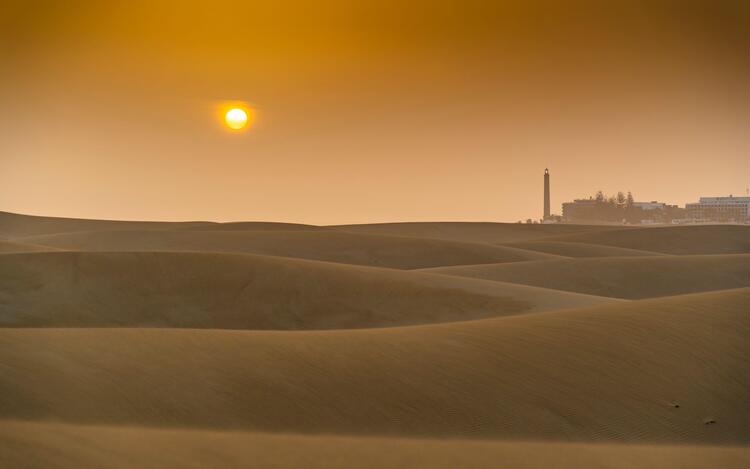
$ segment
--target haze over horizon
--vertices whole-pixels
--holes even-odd
[[[658,2],[642,5],[609,1],[605,7],[588,2],[417,2],[405,7],[394,2],[346,2],[220,3],[183,2],[176,8],[163,2],[70,2],[39,2],[42,8],[28,8],[25,2],[10,1],[0,8],[0,203],[0,210],[50,216],[134,220],[268,220],[326,225],[399,221],[514,221],[542,216],[542,171],[551,169],[552,213],[560,213],[560,203],[596,192],[632,191],[636,198],[682,205],[701,196],[745,194],[750,172],[748,22],[748,7],[737,2]],[[248,102],[258,113],[251,130],[237,135],[226,131],[215,116],[218,105],[228,101]]]

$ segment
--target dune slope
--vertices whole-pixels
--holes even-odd
[[[24,241],[63,249],[89,251],[203,251],[249,253],[300,258],[361,265],[367,265],[403,269],[411,269],[436,266],[536,260],[555,257],[548,254],[508,247],[427,239],[349,233],[331,231],[117,231],[74,233],[24,238]]]
[[[601,303],[609,299],[516,285],[422,273],[262,256],[210,253],[118,253],[59,252],[55,253],[9,254],[0,257],[0,326],[61,327],[143,326],[248,329],[322,329],[376,327],[462,320]]]
[[[106,424],[186,426],[261,431],[363,435],[466,437],[595,441],[749,444],[750,436],[750,314],[750,288],[604,305],[584,309],[428,326],[321,332],[274,332],[156,329],[0,329],[0,418]]]
[[[565,259],[506,264],[448,267],[425,270],[431,272],[516,283],[560,290],[627,299],[639,299],[750,286],[750,254],[731,254],[725,255],[672,256],[581,259]]]

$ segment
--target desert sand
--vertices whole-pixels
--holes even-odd
[[[607,467],[750,467],[750,226],[633,227],[480,223],[407,223],[322,227],[281,223],[131,222],[61,219],[0,213],[0,467]]]

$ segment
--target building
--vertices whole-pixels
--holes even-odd
[[[745,223],[750,221],[750,197],[734,197],[731,195],[727,197],[701,197],[697,203],[692,203],[686,204],[686,214],[687,218],[695,222],[734,222]]]
[[[545,168],[544,175],[544,209],[543,220],[550,220],[550,189],[549,172],[547,168]]]
[[[562,215],[563,219],[570,222],[573,221],[584,221],[595,220],[599,218],[597,201],[592,198],[588,199],[576,199],[572,202],[566,202],[562,204]]]
[[[664,210],[668,206],[664,203],[654,201],[649,202],[633,202],[632,206],[639,208],[642,210]]]

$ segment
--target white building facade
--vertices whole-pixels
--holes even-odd
[[[654,201],[649,202],[634,202],[633,207],[641,208],[643,210],[663,210],[667,207],[665,203]]]
[[[686,204],[686,212],[687,218],[698,222],[702,221],[725,222],[734,222],[745,223],[750,221],[750,197],[735,197],[731,196],[725,197],[701,197],[697,203],[690,203]]]

